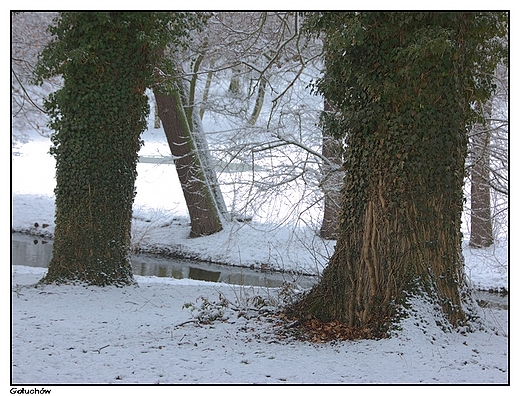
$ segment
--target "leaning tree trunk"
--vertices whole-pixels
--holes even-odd
[[[194,62],[193,71],[193,75],[189,83],[189,90],[184,87],[181,80],[177,81],[185,115],[192,140],[194,148],[193,155],[198,159],[204,180],[209,187],[214,202],[220,214],[224,219],[228,219],[228,214],[226,205],[220,187],[216,173],[214,164],[211,157],[208,143],[203,131],[202,118],[203,113],[198,112],[195,103],[195,94],[199,68],[204,56],[204,52],[198,56]],[[205,89],[209,91],[209,84],[206,84]],[[203,97],[203,102],[208,99]]]
[[[489,172],[490,159],[489,156],[490,132],[488,127],[484,124],[477,124],[472,135],[472,147],[471,156],[473,160],[471,171],[471,217],[470,246],[477,248],[488,247],[493,244],[493,240],[490,197]],[[486,119],[491,116],[491,101],[486,103],[484,110]]]
[[[164,94],[157,91],[154,92],[160,116],[170,149],[172,153],[190,217],[191,221],[191,229],[190,236],[195,237],[213,234],[223,229],[217,204],[204,172],[204,167],[198,155],[197,143],[194,137],[183,106],[181,95],[178,88],[174,88],[170,93]]]

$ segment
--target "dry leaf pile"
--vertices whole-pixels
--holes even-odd
[[[316,319],[310,319],[306,320],[298,320],[285,325],[278,333],[279,338],[286,338],[291,337],[315,343],[324,343],[334,341],[354,340],[365,339],[376,339],[381,338],[374,335],[371,329],[367,328],[362,328],[349,326],[339,321],[323,322]]]

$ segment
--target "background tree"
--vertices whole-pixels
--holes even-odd
[[[321,186],[324,194],[323,217],[320,229],[320,237],[327,239],[337,239],[339,218],[341,210],[341,187],[343,183],[344,172],[342,170],[342,142],[330,133],[329,128],[324,128],[323,133],[322,153],[330,162],[324,162],[323,167],[323,179]],[[335,114],[328,101],[324,100],[324,112],[322,116],[324,120],[328,118],[334,118]]]
[[[313,317],[323,321],[337,320],[366,330],[366,335],[383,335],[389,322],[410,292],[423,290],[438,300],[451,324],[458,325],[467,321],[460,297],[465,284],[460,229],[463,198],[464,167],[467,148],[467,129],[478,118],[473,105],[488,98],[492,90],[492,74],[503,53],[498,37],[503,37],[507,29],[507,13],[418,13],[387,12],[383,13],[336,13],[319,15],[310,26],[324,35],[326,72],[316,87],[339,112],[338,118],[325,124],[337,137],[345,137],[345,163],[346,173],[338,240],[333,254],[319,284],[289,310],[302,318]]]
[[[12,144],[27,142],[30,138],[30,130],[34,131],[41,135],[48,136],[49,132],[45,124],[45,112],[43,108],[43,98],[59,86],[60,81],[58,77],[46,80],[43,86],[36,86],[31,83],[35,66],[37,62],[38,55],[50,39],[50,34],[47,29],[57,14],[49,12],[11,12],[11,102],[12,124]]]
[[[63,79],[63,87],[51,95],[44,105],[50,116],[50,126],[54,131],[51,152],[56,159],[56,207],[53,255],[48,272],[43,282],[61,282],[78,281],[101,286],[110,284],[123,285],[133,282],[129,260],[131,219],[138,152],[141,145],[140,134],[145,128],[149,109],[145,88],[152,85],[153,68],[158,65],[157,49],[169,42],[177,42],[193,24],[191,16],[184,14],[117,12],[73,12],[61,14],[55,25],[50,28],[53,38],[41,54],[37,71],[40,80],[59,74]]]
[[[479,248],[483,247],[487,247],[493,244],[493,238],[489,181],[490,175],[490,129],[487,125],[491,117],[492,107],[489,100],[485,105],[479,104],[484,122],[476,124],[470,136],[472,140],[472,144],[471,159],[472,163],[471,170],[471,217],[470,246]]]
[[[191,222],[190,237],[196,237],[210,235],[223,229],[221,217],[226,213],[225,204],[222,197],[217,198],[214,194],[220,194],[220,190],[214,175],[214,169],[210,164],[209,151],[204,143],[202,132],[194,127],[193,117],[199,115],[191,111],[187,111],[185,105],[186,101],[182,81],[178,78],[171,78],[167,84],[163,83],[161,88],[156,88],[154,92],[158,113],[161,119],[168,143],[172,154],[187,206]],[[212,171],[212,176],[207,175]]]
[[[276,226],[288,222],[311,224],[316,220],[306,216],[313,207],[320,205],[323,198],[319,186],[321,180],[326,178],[323,172],[329,163],[321,153],[321,133],[317,123],[322,105],[321,99],[311,95],[304,89],[318,72],[317,64],[322,44],[302,34],[301,23],[302,17],[295,13],[273,12],[230,13],[215,13],[208,20],[207,27],[196,36],[192,44],[183,54],[182,74],[189,87],[189,102],[200,109],[210,150],[218,173],[218,180],[229,207],[230,217],[235,219],[268,218]],[[280,208],[272,205],[277,201],[291,207],[287,218],[279,219]]]
[[[470,139],[468,165],[470,176],[469,215],[469,222],[470,234],[469,245],[474,248],[484,248],[493,244],[496,239],[507,239],[508,218],[508,159],[509,155],[508,144],[508,69],[506,64],[499,64],[494,74],[494,82],[497,88],[492,97],[486,102],[478,107],[482,117],[482,121],[476,124],[470,133]]]

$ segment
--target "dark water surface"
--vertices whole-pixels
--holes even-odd
[[[191,260],[167,258],[148,254],[134,254],[132,258],[133,275],[165,277],[180,279],[187,278],[197,280],[249,286],[272,287],[280,287],[287,283],[295,282],[301,287],[310,289],[317,281],[317,277],[286,274],[275,272],[264,272],[247,268],[215,264]],[[21,265],[46,268],[52,257],[52,241],[28,235],[17,233],[12,233],[12,250],[11,261],[12,265]],[[509,301],[508,296],[497,293],[491,293],[484,291],[475,291],[474,294],[477,301],[483,307],[508,310]]]
[[[303,288],[309,288],[317,281],[317,277],[307,276],[300,276],[275,272],[264,272],[247,268],[215,264],[191,260],[166,258],[147,254],[136,254],[132,256],[133,275],[164,277],[180,279],[186,278],[190,279],[241,285],[268,287],[279,287],[287,283],[295,282]],[[52,240],[13,232],[12,237],[11,264],[46,268],[52,257]]]

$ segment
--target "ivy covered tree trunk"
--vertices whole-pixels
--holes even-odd
[[[326,73],[317,87],[342,115],[326,124],[334,135],[346,138],[345,166],[346,172],[337,244],[320,282],[302,300],[290,307],[289,312],[302,318],[315,318],[326,322],[336,320],[364,330],[367,336],[381,336],[408,295],[420,292],[428,293],[439,302],[451,324],[455,326],[465,323],[466,317],[460,297],[465,285],[460,231],[467,136],[466,128],[473,118],[471,107],[474,100],[489,94],[490,82],[487,77],[496,65],[496,57],[475,50],[499,33],[498,14],[454,13],[387,13],[343,13],[325,14],[311,21],[313,28],[324,32]],[[476,64],[481,68],[477,74],[473,68]]]
[[[223,229],[216,199],[204,171],[205,166],[200,157],[196,139],[193,135],[183,104],[181,93],[178,87],[174,86],[167,94],[154,90],[159,113],[170,149],[172,153],[190,217],[191,223],[190,237],[195,237],[213,234]]]
[[[52,124],[56,132],[52,139],[54,145],[51,150],[56,159],[56,224],[53,249],[53,255],[45,281],[50,282],[81,281],[96,285],[132,283],[132,273],[129,261],[130,228],[136,173],[137,153],[140,147],[140,133],[144,130],[146,123],[147,98],[144,93],[143,63],[147,60],[140,57],[141,46],[137,40],[138,28],[120,14],[81,14],[65,16],[62,23],[71,22],[71,27],[62,38],[62,43],[71,46],[69,55],[78,57],[71,60],[69,72],[64,77],[64,87],[53,96],[51,103],[54,119]]]
[[[126,285],[134,282],[130,262],[130,240],[132,209],[135,193],[136,165],[141,144],[140,135],[146,126],[149,109],[145,88],[151,84],[152,70],[156,63],[154,46],[161,41],[149,39],[159,33],[164,41],[185,33],[172,32],[172,37],[165,28],[172,19],[183,19],[182,14],[119,12],[72,12],[61,14],[55,27],[50,28],[55,37],[43,52],[37,70],[37,76],[41,79],[60,74],[63,78],[63,88],[52,94],[45,103],[51,119],[50,125],[54,132],[51,151],[56,160],[56,177],[55,202],[56,208],[53,256],[43,282],[77,282],[95,285]]]

